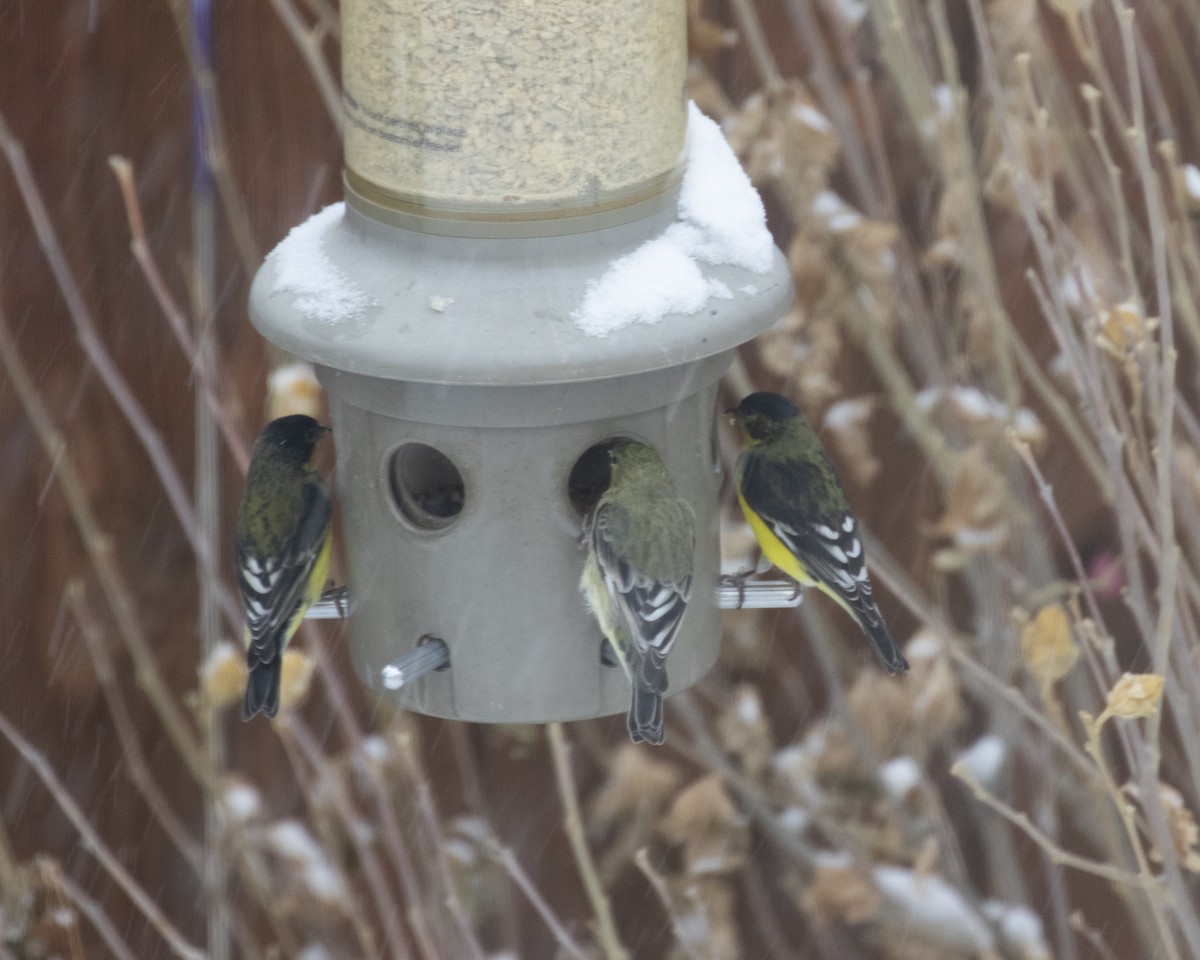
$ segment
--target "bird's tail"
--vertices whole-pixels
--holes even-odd
[[[259,662],[250,668],[244,701],[243,720],[249,720],[261,711],[269,717],[275,717],[278,711],[280,698],[281,657],[277,655],[268,662]]]
[[[873,616],[858,616],[859,624],[867,636],[877,658],[889,673],[895,675],[909,671],[909,664],[888,630],[879,611],[875,608]]]
[[[643,658],[632,678],[632,699],[628,717],[628,728],[633,743],[644,741],[653,745],[661,745],[664,741],[664,726],[662,696],[666,690],[668,682],[665,666],[665,658],[655,650],[651,650]]]

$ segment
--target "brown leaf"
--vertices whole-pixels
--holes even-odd
[[[1159,324],[1157,318],[1147,318],[1134,301],[1126,301],[1102,310],[1097,318],[1096,343],[1117,360],[1126,360],[1138,347],[1147,342]]]
[[[848,708],[881,756],[888,757],[908,753],[920,762],[956,731],[966,714],[960,683],[941,638],[931,630],[922,630],[904,647],[911,670],[901,678],[890,677],[872,665],[859,672],[848,694]]]
[[[794,237],[787,250],[787,256],[795,287],[796,304],[817,308],[821,303],[835,280],[824,244],[818,242],[807,233],[801,232]],[[792,325],[797,329],[804,324],[797,323]]]
[[[802,891],[799,898],[801,907],[818,928],[827,927],[835,924],[854,925],[862,923],[876,916],[882,901],[881,894],[872,879],[869,870],[855,865],[851,859],[825,855],[817,862],[812,881]]]
[[[975,217],[975,196],[972,184],[964,180],[954,180],[947,185],[940,196],[934,227],[934,241],[924,252],[921,263],[926,267],[956,267],[962,264],[972,247],[968,240]]]
[[[269,419],[295,414],[303,414],[313,417],[320,417],[323,392],[312,368],[308,363],[293,363],[277,367],[271,372],[268,384],[268,401]]]
[[[718,877],[702,877],[689,879],[683,889],[681,901],[690,905],[690,909],[684,914],[681,926],[686,933],[694,933],[695,937],[689,937],[691,949],[689,955],[708,960],[739,960],[743,957],[737,912],[738,899],[729,881]]]
[[[698,833],[707,832],[724,832],[736,826],[740,820],[737,810],[719,775],[714,773],[703,777],[695,781],[679,794],[661,825],[664,834],[674,842],[682,842]]]
[[[1194,873],[1200,873],[1200,851],[1197,846],[1200,841],[1200,832],[1193,813],[1186,805],[1180,792],[1166,784],[1160,784],[1163,802],[1166,809],[1173,842],[1177,856],[1184,868]]]
[[[982,445],[976,443],[961,456],[947,495],[945,511],[931,529],[935,534],[951,538],[953,545],[951,550],[941,551],[934,562],[942,569],[957,569],[973,554],[1000,547],[1008,537],[1007,521],[1003,508],[1003,486]]]
[[[769,765],[773,751],[771,731],[765,715],[761,696],[757,688],[750,684],[740,684],[735,690],[728,707],[722,712],[717,722],[717,728],[721,743],[729,753],[739,758],[743,771],[756,779]]]
[[[606,779],[591,801],[591,819],[603,825],[625,815],[642,811],[657,812],[679,786],[682,776],[677,766],[631,743],[625,743],[615,753]]]
[[[687,68],[686,89],[688,99],[692,100],[705,115],[713,118],[724,125],[725,120],[733,114],[734,108],[720,83],[699,59],[692,59]]]
[[[1007,444],[1004,434],[1011,429],[1019,439],[1038,447],[1045,443],[1046,431],[1037,415],[1030,408],[1020,407],[1012,410],[1000,399],[973,386],[957,385],[946,388],[932,387],[921,391],[916,398],[918,408],[928,413],[942,429],[968,432],[971,436],[983,440],[1002,440]]]
[[[738,156],[744,158],[755,142],[763,138],[767,120],[767,98],[761,91],[750,95],[736,107],[728,118],[724,118],[722,124],[723,131],[730,146]]]
[[[1200,829],[1191,810],[1187,807],[1182,794],[1169,784],[1159,782],[1158,787],[1160,800],[1166,813],[1174,850],[1177,858],[1184,869],[1200,874]],[[1131,782],[1124,785],[1123,790],[1146,809],[1138,786]],[[1162,852],[1151,845],[1150,856],[1155,862],[1162,863]]]
[[[696,781],[680,793],[659,826],[664,836],[674,843],[683,844],[685,863],[690,874],[714,874],[736,869],[744,863],[748,839],[745,820],[739,813],[718,774],[711,774]]]
[[[1043,185],[1061,172],[1067,151],[1060,131],[1052,127],[1040,131],[1026,104],[1017,101],[1024,98],[1022,94],[1011,93],[1008,107],[996,121],[996,114],[989,112],[986,119],[981,164],[984,177],[984,194],[989,201],[1015,214],[1020,214],[1023,202],[1043,203],[1045,195]]]
[[[687,37],[689,53],[697,57],[706,57],[737,44],[738,37],[737,33],[718,22],[710,19],[705,14],[705,0],[687,0]]]
[[[881,465],[871,448],[869,423],[877,401],[873,398],[864,396],[835,402],[825,411],[824,422],[828,436],[837,451],[839,462],[846,466],[846,474],[860,487],[868,487],[879,472]]]
[[[816,723],[808,729],[799,743],[791,745],[779,751],[773,759],[772,788],[780,806],[793,806],[799,810],[818,806],[823,800],[822,790],[827,782],[860,779],[863,775],[853,743],[839,724],[835,721]]]
[[[208,705],[218,711],[242,700],[247,682],[247,671],[245,653],[230,641],[222,641],[215,646],[199,667],[199,681],[201,695]]]
[[[1052,684],[1067,674],[1078,659],[1079,650],[1074,640],[1068,615],[1062,604],[1054,603],[1042,608],[1022,629],[1020,640],[1021,655],[1026,669],[1043,687]]]
[[[308,695],[315,667],[313,659],[304,651],[294,648],[289,648],[284,651],[281,663],[280,698],[281,709],[288,709],[301,705]]]
[[[989,32],[996,51],[997,65],[1003,70],[1006,66],[1011,71],[1014,55],[1019,51],[1025,51],[1037,46],[1042,40],[1039,27],[1037,0],[992,0],[985,6]]]
[[[1113,716],[1129,719],[1140,718],[1148,718],[1156,715],[1160,708],[1163,689],[1165,681],[1163,677],[1152,674],[1135,674],[1125,673],[1114,685],[1107,697],[1106,712]]]

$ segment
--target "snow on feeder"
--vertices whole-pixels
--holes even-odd
[[[351,652],[357,672],[372,690],[418,712],[473,721],[549,722],[624,712],[629,683],[621,671],[601,663],[601,635],[578,595],[581,513],[608,480],[601,444],[621,435],[656,446],[697,518],[695,588],[668,666],[672,694],[696,682],[716,659],[721,628],[713,594],[719,577],[715,388],[736,347],[776,322],[791,301],[790,273],[766,230],[762,205],[716,126],[683,100],[686,48],[683,0],[529,3],[524,0],[483,0],[470,6],[397,0],[343,0],[343,74],[346,117],[346,199],[298,226],[267,259],[251,288],[251,319],[267,339],[313,363],[330,398],[352,613]],[[405,674],[440,662],[443,642],[450,665],[407,684]]]

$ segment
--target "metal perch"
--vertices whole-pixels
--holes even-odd
[[[794,608],[800,605],[804,593],[797,593],[796,584],[789,580],[748,580],[744,586],[744,601],[740,605],[737,584],[720,583],[714,590],[714,603],[721,610]],[[309,607],[305,616],[309,619],[342,619],[351,615],[353,606],[346,586],[330,588],[314,603]]]

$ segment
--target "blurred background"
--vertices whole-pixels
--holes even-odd
[[[302,374],[268,388],[268,374],[286,364],[250,327],[245,307],[251,275],[290,228],[341,196],[337,8],[326,1],[0,0],[0,609],[0,957],[237,957],[1040,958],[1199,957],[1200,682],[1200,418],[1196,414],[1200,196],[1200,8],[1186,0],[1125,5],[1107,0],[689,0],[689,96],[721,126],[767,204],[769,226],[792,267],[798,299],[778,327],[744,348],[721,396],[727,407],[751,388],[789,393],[819,428],[865,532],[879,604],[913,667],[903,682],[879,672],[851,622],[815,594],[794,610],[729,612],[720,663],[700,685],[668,702],[666,747],[633,748],[622,717],[546,728],[471,725],[394,712],[367,697],[349,666],[342,626],[322,621],[300,635],[299,684],[314,669],[306,700],[275,723],[244,724],[225,700],[238,682],[230,538],[248,446],[269,415],[320,403]],[[729,494],[722,542],[731,571],[753,563],[757,552]],[[727,469],[737,450],[732,431],[721,435]]]

